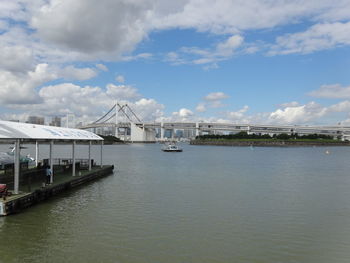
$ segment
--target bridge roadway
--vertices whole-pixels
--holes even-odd
[[[189,130],[196,130],[196,135],[198,135],[202,132],[227,131],[228,132],[238,132],[245,131],[249,133],[267,133],[274,134],[287,133],[310,134],[318,133],[319,134],[335,136],[342,136],[345,138],[350,138],[350,126],[325,126],[293,125],[270,125],[248,124],[213,123],[197,122],[153,122],[151,123],[135,123],[135,125],[141,128],[150,129],[172,130],[176,129]],[[131,126],[130,122],[125,122],[121,123],[99,123],[91,124],[79,127],[81,129],[89,129],[107,127],[130,128]]]

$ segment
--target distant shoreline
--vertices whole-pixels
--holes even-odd
[[[280,140],[217,140],[211,139],[213,140],[194,140],[190,141],[190,145],[201,145],[224,146],[240,146],[245,147],[243,146],[266,147],[286,147],[309,146],[350,146],[350,141],[336,141],[332,142],[328,141],[321,141],[317,140],[313,141],[302,141],[284,140],[286,141]]]

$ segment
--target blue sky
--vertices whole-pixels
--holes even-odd
[[[190,121],[197,120],[240,123],[306,124],[337,124],[350,125],[350,7],[350,1],[311,0],[305,3],[297,0],[282,1],[254,0],[247,1],[235,0],[202,1],[186,0],[174,2],[151,0],[120,1],[110,0],[97,1],[39,0],[4,0],[0,5],[0,115],[2,119],[17,119],[24,121],[31,115],[45,116],[49,122],[52,116],[64,116],[68,113],[74,113],[77,121],[90,122],[105,112],[117,101],[128,104],[146,121]]]

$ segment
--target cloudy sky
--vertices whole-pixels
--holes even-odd
[[[5,119],[18,119],[25,121],[29,115],[46,116],[48,122],[52,116],[64,116],[68,113],[74,114],[77,121],[89,122],[96,119],[108,110],[116,101],[129,104],[144,121],[167,120],[189,121],[196,120],[241,123],[307,124],[350,124],[350,0],[180,0],[174,1],[141,0],[0,0],[0,118]]]

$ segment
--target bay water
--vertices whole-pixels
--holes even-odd
[[[114,174],[65,193],[25,210],[18,214],[0,218],[0,262],[74,262],[181,263],[189,262],[198,263],[226,262],[249,263],[311,263],[350,262],[350,147],[292,147],[288,148],[270,147],[228,147],[180,145],[185,150],[181,153],[163,153],[160,144],[134,144],[130,145],[105,145],[103,163],[116,165]],[[55,158],[66,158],[71,156],[71,146],[54,146]],[[78,146],[78,158],[87,158],[87,146]],[[40,146],[40,158],[48,156],[48,146]],[[93,146],[93,158],[99,160],[99,146]],[[34,155],[33,146],[22,152]],[[9,149],[3,145],[0,150]]]

